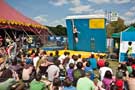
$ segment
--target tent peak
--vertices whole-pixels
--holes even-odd
[[[132,26],[129,27],[122,32],[131,32],[135,31],[135,28]]]
[[[0,12],[2,12],[0,15],[0,24],[15,26],[23,26],[35,28],[43,29],[47,29],[47,27],[46,27],[43,25],[42,25],[39,23],[35,21],[30,18],[29,18],[22,14],[14,8],[7,3],[6,0],[0,0]]]

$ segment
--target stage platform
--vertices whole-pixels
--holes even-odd
[[[61,55],[66,51],[66,52],[70,52],[70,56],[74,55],[78,55],[81,54],[82,56],[82,58],[89,58],[90,57],[92,53],[94,54],[95,58],[99,58],[100,55],[106,56],[106,53],[95,53],[91,52],[79,51],[67,50],[59,50],[59,55]],[[47,51],[48,56],[50,53],[56,54],[55,53],[55,51],[54,50],[51,50]]]
[[[64,50],[64,46],[58,47],[60,46],[53,46],[51,47],[44,47],[43,50],[47,51],[51,50],[49,51],[58,50]]]

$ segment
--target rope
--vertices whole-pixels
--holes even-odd
[[[28,33],[24,30],[23,26],[22,29],[26,35],[26,36],[30,37],[30,35],[28,35]]]
[[[72,28],[74,28],[75,27],[74,20],[75,19],[71,19],[72,24]]]
[[[4,31],[11,41],[13,41],[11,37],[7,32],[5,29]]]

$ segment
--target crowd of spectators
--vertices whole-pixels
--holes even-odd
[[[48,53],[45,51],[38,48],[36,49],[32,49],[24,51],[24,50],[19,51],[17,55],[13,58],[8,57],[2,53],[5,51],[0,49],[0,90],[134,90],[135,84],[135,61],[133,58],[129,58],[129,61],[125,63],[119,63],[119,66],[117,67],[116,74],[113,71],[109,66],[109,62],[101,55],[97,60],[94,56],[94,54],[87,58],[82,58],[80,54],[78,55],[77,56],[75,52],[71,57],[70,53],[65,51],[62,55],[59,55],[59,51],[55,51],[55,53]],[[96,74],[95,71],[99,71]]]

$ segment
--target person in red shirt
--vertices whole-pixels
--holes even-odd
[[[97,64],[98,68],[103,67],[104,67],[105,61],[103,58],[103,56],[101,54],[99,61],[98,59]]]
[[[123,72],[119,71],[116,73],[116,78],[115,85],[117,86],[117,90],[123,90],[124,84],[123,76]]]
[[[133,59],[131,67],[133,68],[131,69],[135,69],[135,59]]]

